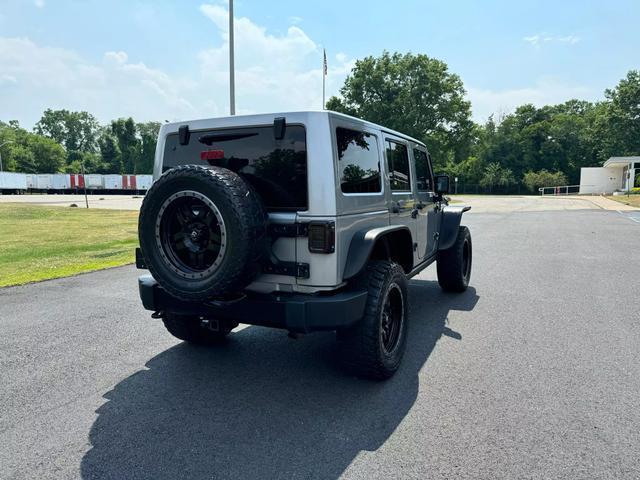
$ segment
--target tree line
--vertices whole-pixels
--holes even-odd
[[[539,187],[579,183],[580,167],[598,166],[611,156],[640,155],[640,71],[631,71],[614,87],[604,92],[604,101],[594,102],[574,99],[561,104],[538,107],[528,104],[517,107],[513,113],[491,118],[482,125],[471,120],[471,104],[466,99],[463,83],[459,76],[450,72],[445,62],[420,54],[384,53],[379,57],[368,57],[358,61],[337,96],[330,97],[326,108],[368,120],[407,134],[425,142],[428,147],[438,171],[457,177],[463,185],[473,185],[485,192],[537,191]]]
[[[16,120],[5,123],[0,120],[0,144],[7,142],[1,152],[4,170],[28,173],[79,173],[84,165],[85,173],[113,173],[146,174],[152,173],[155,153],[155,148],[160,122],[137,123],[131,118],[113,120],[109,125],[100,125],[94,116],[87,112],[47,109],[34,127],[32,133],[21,127]]]
[[[462,80],[443,61],[420,54],[384,53],[380,56],[358,60],[337,96],[328,99],[327,108],[371,121],[410,135],[426,143],[438,171],[459,178],[462,185],[473,185],[485,192],[537,191],[537,187],[579,183],[580,167],[601,165],[610,156],[640,155],[640,72],[631,70],[615,87],[605,90],[603,101],[593,102],[576,99],[557,105],[539,107],[529,104],[520,106],[512,113],[490,118],[483,124],[474,123]],[[5,170],[30,173],[78,172],[82,163],[88,173],[152,173],[159,122],[136,123],[132,118],[114,120],[108,125],[100,125],[91,113],[47,109],[31,132],[20,127],[17,121],[0,122],[0,144],[12,140],[1,151]]]

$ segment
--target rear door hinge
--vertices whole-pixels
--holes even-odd
[[[279,224],[273,223],[269,225],[268,229],[270,236],[275,237],[308,237],[308,223],[297,223]]]
[[[280,262],[276,263],[271,263],[263,266],[263,272],[271,274],[290,276],[298,278],[307,279],[310,277],[310,267],[308,263],[286,262]]]

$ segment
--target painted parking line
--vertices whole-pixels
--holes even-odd
[[[617,212],[622,216],[631,220],[639,224],[640,224],[640,211],[636,212],[623,212],[619,210]]]

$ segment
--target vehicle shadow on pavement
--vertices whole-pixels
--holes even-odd
[[[338,478],[362,450],[375,451],[390,437],[416,401],[419,386],[418,375],[442,334],[461,339],[460,335],[445,326],[450,310],[472,311],[479,298],[473,288],[460,295],[442,293],[436,282],[415,280],[410,283],[411,326],[406,354],[401,368],[390,381],[377,383],[344,375],[335,359],[334,335],[329,333],[309,335],[292,341],[281,331],[250,327],[233,334],[226,345],[208,349],[181,343],[151,358],[144,369],[123,380],[104,396],[108,401],[97,410],[98,416],[88,435],[92,446],[81,461],[82,478],[144,479],[209,478]]]

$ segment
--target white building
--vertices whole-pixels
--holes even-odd
[[[640,156],[633,157],[612,157],[607,160],[602,167],[589,167],[581,169],[580,187],[579,194],[610,194],[616,191],[626,191],[636,187],[640,187]]]

